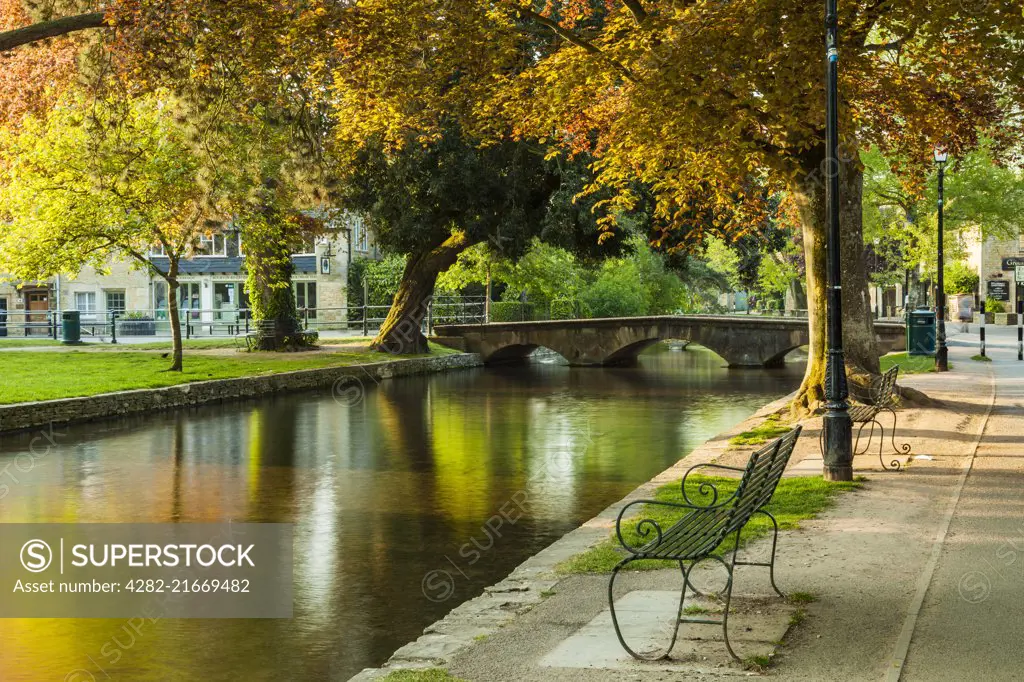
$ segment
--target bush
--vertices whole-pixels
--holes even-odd
[[[989,297],[985,302],[985,313],[1006,313],[1006,306],[1004,302]]]
[[[589,313],[589,308],[585,302],[577,299],[555,299],[550,304],[550,318],[553,320],[578,319],[592,317]]]
[[[965,263],[957,261],[944,268],[944,289],[946,294],[959,294],[972,293],[977,290],[979,282],[979,277],[970,266]]]

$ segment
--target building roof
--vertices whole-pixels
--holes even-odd
[[[244,257],[228,257],[210,256],[190,259],[181,259],[179,266],[179,274],[208,274],[217,273],[221,274],[240,273],[244,271]],[[313,255],[291,256],[296,273],[317,273],[316,257]],[[150,260],[161,272],[166,272],[169,266],[169,258],[154,256]]]

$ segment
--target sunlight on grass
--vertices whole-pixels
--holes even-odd
[[[291,371],[384,362],[400,359],[446,355],[458,352],[433,346],[431,355],[398,356],[372,351],[340,351],[324,353],[267,353],[185,354],[184,371],[179,373],[166,371],[170,361],[164,354],[143,350],[130,350],[127,346],[101,352],[70,350],[57,352],[9,351],[2,354],[4,370],[0,375],[0,404],[86,396],[124,390],[164,387],[197,381],[263,375]]]
[[[404,670],[394,671],[382,678],[382,682],[464,682],[461,678],[457,678],[450,675],[447,671],[437,668],[432,669],[418,670]]]
[[[816,477],[785,478],[779,483],[771,502],[764,508],[775,516],[781,530],[798,528],[801,521],[812,519],[834,504],[836,495],[863,487],[861,481],[833,483]],[[556,569],[562,573],[606,573],[628,555],[614,536],[599,545],[560,564]],[[647,505],[632,522],[623,521],[623,536],[633,547],[642,544],[635,526],[641,519],[651,518],[665,530],[682,517],[684,510]],[[719,503],[736,489],[739,479],[733,478],[694,476],[688,478],[687,494],[695,504],[710,504],[712,495],[701,497],[698,491],[699,485],[704,482],[714,484],[719,490]],[[741,546],[770,533],[772,524],[766,516],[757,514],[753,516],[741,533]],[[673,502],[683,502],[678,481],[659,488],[654,499]],[[672,562],[657,560],[639,560],[628,564],[630,570],[644,570],[661,569],[673,566]],[[735,534],[727,538],[713,554],[723,555],[735,547]]]
[[[793,427],[782,423],[778,415],[771,415],[765,419],[763,423],[748,431],[745,431],[730,439],[729,444],[738,446],[756,445],[765,443],[789,431]]]
[[[880,359],[881,370],[883,373],[895,365],[900,366],[900,374],[911,374],[933,372],[935,365],[935,361],[934,357],[928,356],[911,356],[904,352],[899,353],[894,353],[883,356]],[[949,368],[953,370],[953,363],[949,363]]]

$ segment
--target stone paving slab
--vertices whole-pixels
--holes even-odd
[[[677,642],[667,660],[652,662],[635,660],[622,648],[615,634],[610,609],[606,609],[541,659],[537,665],[554,668],[574,668],[686,670],[695,660],[720,666],[732,663],[724,646],[724,639],[721,626],[712,624],[680,623]],[[630,647],[643,654],[656,652],[663,649],[671,639],[671,630],[678,606],[679,593],[672,591],[636,590],[627,593],[615,602],[617,619]],[[761,615],[745,615],[733,619],[729,638],[736,649],[747,656],[770,656],[788,631],[795,609],[781,605]],[[717,612],[684,616],[693,618],[720,619],[723,613]]]

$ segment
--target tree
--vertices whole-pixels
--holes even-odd
[[[567,178],[554,161],[545,160],[532,143],[510,141],[482,147],[465,138],[460,130],[450,127],[436,140],[421,143],[409,139],[398,151],[371,145],[360,147],[351,166],[351,173],[339,189],[339,202],[348,208],[364,212],[374,227],[377,241],[386,252],[407,254],[406,266],[390,311],[371,347],[394,353],[426,353],[427,342],[420,329],[439,274],[450,268],[467,248],[486,242],[495,253],[514,260],[525,252],[534,236],[569,241],[586,228],[586,214],[550,211],[554,198]]]
[[[937,180],[933,171],[922,184],[899,173],[901,164],[886,158],[876,149],[863,155],[865,166],[864,218],[865,238],[879,256],[898,268],[898,272],[876,274],[878,281],[904,281],[904,272],[911,271],[924,277],[934,277],[937,263]],[[1019,231],[1019,217],[1024,211],[1024,190],[1018,170],[997,161],[986,143],[961,159],[954,159],[946,171],[944,248],[949,259],[965,257],[966,242],[972,239],[1014,238]]]
[[[173,105],[170,99],[148,99],[125,102],[93,101],[67,96],[45,118],[27,117],[20,132],[0,132],[0,218],[11,225],[0,235],[0,270],[20,279],[40,279],[62,273],[77,273],[87,264],[102,270],[111,256],[130,259],[167,283],[173,351],[171,371],[182,370],[182,344],[177,296],[179,263],[196,249],[200,235],[219,228],[215,197],[195,182],[198,165],[184,136],[165,111]],[[148,258],[153,247],[161,248],[169,263],[164,271]]]
[[[15,126],[29,113],[46,112],[73,80],[76,73],[76,59],[79,49],[79,43],[70,39],[58,39],[39,42],[18,50],[3,48],[5,35],[10,31],[19,30],[31,21],[20,0],[0,0],[0,127]]]
[[[811,337],[808,367],[795,408],[813,407],[821,398],[825,363],[825,174],[838,171],[841,185],[844,338],[849,374],[864,383],[879,370],[877,347],[869,314],[862,234],[860,150],[874,146],[905,159],[903,172],[923,178],[936,142],[960,156],[976,145],[983,130],[1003,149],[1020,126],[1012,107],[1021,102],[1024,68],[1016,51],[1024,32],[1024,17],[1007,2],[978,3],[967,13],[960,2],[846,2],[840,8],[842,158],[838,169],[825,169],[822,7],[797,0],[755,0],[737,3],[681,3],[664,0],[581,1],[576,0],[434,3],[427,1],[368,0],[353,7],[340,27],[339,43],[349,60],[335,75],[341,90],[339,136],[354,140],[380,134],[397,144],[409,128],[428,136],[451,118],[497,137],[535,136],[561,148],[595,155],[593,189],[613,189],[613,197],[599,206],[607,223],[637,203],[636,183],[651,187],[658,201],[653,216],[673,229],[687,226],[695,199],[711,203],[724,218],[688,232],[697,243],[709,232],[735,237],[761,222],[743,219],[763,212],[763,195],[748,189],[752,174],[771,192],[786,190],[797,207],[803,234]],[[549,40],[541,43],[536,35],[546,29]]]
[[[28,18],[25,14],[22,0],[1,0],[0,5],[0,53],[12,51],[16,48],[85,30],[106,27],[111,25],[104,12],[88,12],[55,17],[52,12],[54,3],[45,3],[35,2],[27,3],[37,12],[45,17],[32,23],[27,23]]]

